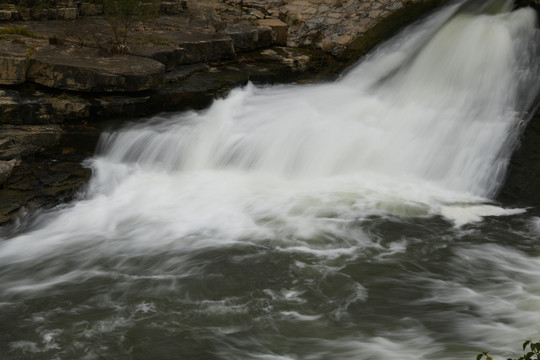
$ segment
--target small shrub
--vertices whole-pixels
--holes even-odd
[[[507,359],[510,360],[540,360],[540,342],[533,342],[530,340],[528,340],[523,343],[522,348],[524,355],[516,359]],[[493,358],[489,356],[487,352],[483,352],[477,355],[476,360],[493,360]],[[529,348],[529,351],[526,350]]]
[[[106,18],[110,25],[113,33],[114,40],[117,46],[126,46],[128,34],[132,27],[135,23],[145,21],[158,15],[159,7],[159,0],[103,0],[104,11]]]
[[[32,58],[36,50],[35,47],[31,47],[27,49],[26,50],[25,55],[27,62]]]

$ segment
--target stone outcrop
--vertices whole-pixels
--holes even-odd
[[[172,31],[163,31],[159,30],[153,32],[152,35],[155,39],[168,43],[185,50],[185,55],[182,60],[182,64],[189,64],[202,62],[206,62],[231,59],[235,58],[236,54],[233,41],[231,37],[224,34],[209,34],[200,32]]]
[[[48,156],[43,158],[37,157],[34,161],[22,163],[13,169],[9,178],[5,181],[4,188],[0,190],[0,224],[13,220],[24,214],[34,210],[50,208],[56,204],[69,201],[87,182],[91,175],[91,170],[83,167],[80,162],[66,161],[62,159],[54,159]]]
[[[0,133],[2,136],[0,139],[0,161],[9,161],[15,159],[20,160],[56,146],[60,140],[63,132],[62,128],[57,125],[38,125],[26,126],[2,125],[0,128]]]
[[[1,161],[0,159],[0,187],[3,187],[9,177],[10,177],[14,167],[21,164],[21,160],[17,159],[11,159],[13,160],[5,161]]]
[[[90,117],[90,111],[91,105],[89,101],[73,95],[51,95],[43,93],[34,93],[23,97],[18,91],[12,90],[0,90],[0,124],[15,125],[22,125],[60,123],[65,121],[86,120]]]
[[[102,56],[97,50],[91,49],[61,48],[49,46],[37,50],[31,60],[27,73],[27,79],[38,84],[53,88],[75,91],[92,92],[137,92],[152,89],[163,83],[165,70],[165,66],[157,61],[150,59],[126,55],[108,56]]]
[[[235,52],[243,52],[257,49],[270,47],[273,43],[272,38],[272,30],[268,27],[260,27],[241,25],[237,25],[225,29],[224,33],[232,39]]]
[[[226,0],[229,4],[241,7],[249,14],[255,11],[263,13],[266,18],[279,18],[289,25],[287,45],[292,46],[310,47],[320,49],[339,56],[357,38],[362,37],[376,26],[380,27],[381,21],[398,12],[408,15],[408,22],[418,14],[409,14],[409,10],[421,8],[425,9],[444,2],[435,0],[430,1],[416,0],[370,0],[366,1],[346,0]],[[394,31],[405,24],[401,22],[394,25],[396,18],[386,24]]]
[[[277,45],[284,46],[287,44],[288,34],[288,25],[282,21],[274,18],[268,19],[262,19],[258,21],[260,26],[268,27],[271,29],[272,39],[272,44]]]
[[[25,212],[37,209],[50,207],[62,201],[68,201],[89,179],[91,172],[80,164],[83,153],[79,152],[78,156],[73,154],[77,148],[80,150],[89,148],[85,145],[91,138],[91,147],[95,146],[97,135],[89,136],[91,132],[87,130],[84,138],[78,137],[77,133],[57,125],[39,125],[11,126],[1,125],[0,133],[0,224],[15,219]]]
[[[24,45],[11,43],[12,42],[0,42],[0,70],[0,85],[11,85],[23,83],[26,79],[26,73],[28,53],[28,47]]]
[[[168,46],[164,45],[134,45],[130,47],[130,54],[142,57],[150,58],[155,60],[161,63],[165,66],[165,71],[170,71],[176,68],[178,65],[183,64],[184,57],[186,53],[185,49],[177,46],[171,45]]]

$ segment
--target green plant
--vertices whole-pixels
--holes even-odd
[[[523,343],[522,348],[524,355],[516,359],[507,359],[510,360],[540,360],[540,342],[533,342],[530,340],[528,340]],[[485,360],[494,360],[488,354],[487,352],[483,352],[477,355],[476,360],[482,360],[485,356]],[[529,347],[529,351],[525,350]]]
[[[11,34],[20,35],[33,38],[40,38],[40,36],[23,27],[22,27],[11,26],[11,27],[0,28],[0,34]]]
[[[113,33],[114,40],[117,46],[125,47],[127,44],[127,39],[129,31],[135,23],[145,21],[157,16],[159,9],[159,0],[103,0],[104,11],[106,18],[110,25]]]
[[[31,59],[35,53],[36,50],[34,46],[27,48],[25,52],[25,56],[27,60]]]

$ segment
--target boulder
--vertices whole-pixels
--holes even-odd
[[[68,20],[72,20],[76,18],[77,16],[77,8],[75,7],[68,7],[64,8],[58,8],[56,14],[58,19]]]
[[[258,25],[268,27],[271,29],[272,39],[272,43],[278,45],[286,45],[288,37],[288,25],[278,19],[260,19]]]
[[[52,88],[88,92],[137,92],[155,88],[163,83],[165,66],[156,60],[128,55],[102,56],[98,50],[87,48],[61,48],[53,46],[46,46],[37,50],[30,62],[27,74],[27,79],[38,84]]]
[[[8,21],[17,19],[18,13],[16,10],[0,10],[0,21]]]
[[[20,160],[16,159],[13,159],[9,161],[0,161],[0,189],[4,185],[11,174],[13,170],[14,167],[20,164]]]
[[[268,47],[272,44],[272,30],[268,27],[259,27],[243,25],[238,25],[226,29],[224,33],[228,35],[233,39],[234,51],[239,52],[250,51],[261,48]]]
[[[28,47],[20,44],[15,44],[5,41],[0,41],[0,84],[5,85],[10,85],[19,84],[25,82],[26,78],[27,56],[26,57]]]

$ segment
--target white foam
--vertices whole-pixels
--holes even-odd
[[[525,213],[527,209],[519,208],[503,208],[498,206],[490,205],[454,205],[450,206],[443,206],[441,209],[441,215],[451,221],[453,221],[456,227],[460,227],[466,224],[480,222],[486,217],[490,216],[491,217],[508,216]]]

